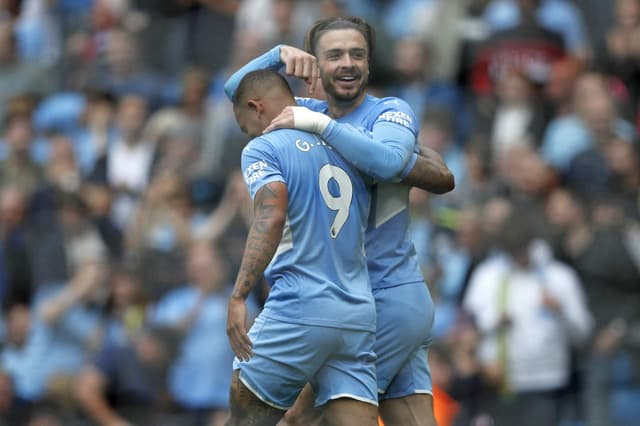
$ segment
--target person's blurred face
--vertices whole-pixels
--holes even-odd
[[[364,36],[358,31],[354,29],[329,30],[322,34],[318,40],[317,49],[317,60],[322,84],[329,102],[355,102],[364,97],[364,92],[368,79],[369,70],[368,49]]]
[[[65,203],[60,208],[58,212],[58,218],[65,233],[69,235],[73,235],[81,233],[85,228],[87,223],[87,219],[83,211],[77,206],[70,203]]]
[[[99,217],[103,217],[108,216],[111,211],[112,194],[110,188],[106,186],[86,184],[83,187],[82,196],[89,208],[92,214]]]
[[[294,3],[292,0],[276,0],[272,2],[272,12],[274,20],[277,26],[281,32],[287,32],[291,25]]]
[[[129,34],[121,30],[113,30],[109,32],[107,40],[106,59],[111,69],[116,73],[130,71],[134,66],[136,59],[137,51],[136,40]]]
[[[204,101],[206,94],[206,90],[207,86],[205,81],[198,81],[194,79],[190,81],[184,86],[183,99],[184,104],[189,106],[194,105],[200,105]]]
[[[200,242],[194,244],[189,253],[188,264],[188,273],[193,283],[199,286],[203,291],[210,291],[214,290],[223,283],[225,272],[225,266],[218,252],[207,242]]]
[[[31,142],[33,135],[31,123],[25,116],[24,118],[16,118],[12,120],[5,132],[5,140],[7,144],[11,149],[14,154],[23,155],[28,153],[30,148]]]
[[[571,98],[571,94],[575,80],[580,70],[581,63],[574,59],[564,59],[555,63],[551,66],[551,70],[549,80],[544,88],[546,96],[552,101],[557,104],[562,104]]]
[[[572,223],[576,223],[582,216],[579,206],[568,192],[561,189],[556,189],[549,196],[546,203],[545,210],[547,220],[554,228],[563,229]]]
[[[424,123],[424,121],[419,134],[418,139],[420,146],[428,147],[442,154],[449,146],[449,136],[447,132],[434,123]]]
[[[17,347],[22,347],[27,338],[30,326],[30,311],[28,306],[22,305],[14,305],[9,311],[7,315],[7,338],[8,342]]]
[[[26,210],[26,199],[23,193],[16,188],[7,188],[0,194],[0,226],[5,229],[11,229],[19,225],[24,221]]]
[[[482,241],[482,224],[477,212],[471,209],[469,209],[462,212],[460,216],[460,221],[456,233],[456,240],[460,246],[472,249],[477,248]]]
[[[638,25],[640,21],[640,2],[637,0],[618,0],[616,6],[615,11],[616,19],[619,24],[627,28],[632,28]]]
[[[538,153],[531,149],[528,148],[519,150],[520,156],[517,162],[517,166],[514,170],[513,182],[520,191],[528,194],[535,195],[543,193],[548,186],[551,172]]]
[[[15,38],[14,40],[12,25],[8,21],[0,24],[0,64],[5,64],[10,62],[14,59],[15,55]]]
[[[114,275],[111,279],[112,293],[113,300],[116,307],[124,307],[129,306],[137,302],[140,294],[140,285],[134,276],[129,273],[119,272]]]
[[[605,146],[605,152],[608,164],[612,171],[617,175],[621,176],[630,175],[640,172],[640,159],[634,148],[633,144],[621,139],[613,139]]]
[[[494,239],[502,227],[505,221],[511,212],[512,210],[512,205],[510,201],[504,198],[497,197],[489,200],[485,205],[482,211],[482,227],[485,235],[489,238]]]
[[[94,126],[101,129],[107,127],[111,123],[114,113],[114,106],[109,102],[101,100],[95,100],[88,103],[85,110],[85,117],[86,121],[90,126]]]
[[[399,40],[395,43],[394,53],[394,62],[393,66],[398,74],[398,77],[406,81],[418,81],[423,80],[426,75],[427,65],[427,59],[424,48],[419,40],[409,39]]]
[[[118,108],[118,124],[121,134],[125,141],[136,142],[140,136],[147,117],[147,102],[142,96],[134,95],[125,95],[120,100]]]
[[[50,141],[52,150],[50,156],[50,163],[63,164],[71,166],[75,166],[75,155],[73,149],[71,140],[66,136],[55,136]]]
[[[610,124],[616,112],[605,81],[601,76],[593,74],[586,74],[578,79],[575,88],[575,96],[574,100],[576,110],[580,115],[591,130],[597,134],[602,133],[607,133],[610,129]]]

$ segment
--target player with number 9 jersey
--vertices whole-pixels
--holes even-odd
[[[370,203],[369,190],[360,174],[329,146],[316,135],[296,130],[281,130],[268,133],[252,140],[242,151],[242,166],[244,177],[252,197],[265,184],[275,181],[286,182],[289,197],[288,216],[281,242],[272,261],[264,273],[271,288],[262,316],[292,323],[375,331],[375,313],[364,254],[364,234]]]
[[[227,424],[276,424],[293,404],[307,382],[314,388],[316,406],[323,406],[327,422],[333,424],[357,424],[372,426],[376,424],[377,403],[374,348],[376,314],[375,303],[370,290],[364,250],[364,235],[370,203],[369,187],[358,172],[318,136],[304,131],[287,129],[264,133],[270,122],[284,107],[296,105],[293,94],[282,76],[272,71],[258,70],[245,75],[239,85],[233,103],[236,120],[243,131],[253,137],[243,151],[241,160],[244,177],[254,203],[254,219],[249,232],[241,265],[228,306],[227,333],[236,357],[230,392],[230,417]],[[246,296],[263,275],[272,286],[263,310],[246,334]]]

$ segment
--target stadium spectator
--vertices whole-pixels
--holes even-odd
[[[497,82],[494,97],[479,100],[476,104],[474,131],[474,137],[483,137],[490,140],[492,157],[499,160],[510,147],[524,144],[534,147],[539,145],[548,121],[546,110],[537,92],[535,84],[525,74],[515,69],[506,72],[504,76]]]
[[[150,105],[155,108],[164,104],[166,95],[164,86],[166,82],[163,77],[152,71],[145,69],[141,59],[138,40],[131,32],[123,28],[115,27],[107,31],[105,39],[104,61],[93,62],[94,67],[90,70],[86,87],[90,89],[109,92],[118,97],[131,93],[136,93],[147,99]]]
[[[169,292],[151,307],[149,316],[152,324],[174,328],[181,337],[182,342],[177,357],[170,368],[168,386],[172,397],[176,403],[178,413],[174,414],[173,423],[188,425],[221,425],[227,416],[229,387],[231,382],[233,353],[228,345],[225,329],[227,306],[230,290],[228,269],[224,262],[220,251],[209,241],[202,240],[194,242],[190,247],[187,262],[190,282]]]
[[[635,0],[616,0],[614,8],[615,21],[606,34],[606,55],[603,61],[609,73],[620,78],[627,88],[633,113],[637,113],[640,106],[640,66],[638,65],[640,57],[640,3]]]
[[[173,288],[185,282],[186,278],[184,263],[186,248],[190,245],[192,237],[192,220],[189,207],[190,203],[188,191],[183,179],[173,172],[158,176],[154,179],[135,213],[130,224],[126,229],[126,236],[125,241],[128,253],[138,262],[147,291],[152,299],[157,299]]]
[[[547,82],[552,65],[566,55],[565,45],[558,34],[540,26],[536,21],[535,14],[538,0],[519,0],[517,6],[521,14],[521,18],[518,24],[512,27],[503,29],[494,33],[485,41],[478,45],[474,52],[470,70],[470,88],[475,95],[481,96],[490,94],[496,84],[514,68],[539,85]]]
[[[3,307],[9,307],[16,303],[29,305],[31,301],[33,288],[29,236],[30,227],[27,220],[28,202],[25,193],[16,187],[6,185],[0,189],[0,294]]]
[[[632,125],[620,117],[608,86],[606,76],[593,72],[584,72],[575,83],[573,99],[573,114],[556,118],[550,122],[546,130],[542,144],[541,151],[546,161],[558,171],[561,176],[567,173],[573,159],[579,154],[595,144],[600,140],[607,140],[613,136],[632,142],[634,138],[634,129]]]
[[[466,140],[470,124],[469,108],[463,94],[453,85],[447,82],[437,80],[431,71],[437,60],[433,53],[431,46],[423,40],[416,38],[403,38],[395,41],[393,48],[393,58],[392,65],[393,79],[388,88],[394,93],[409,104],[418,118],[427,117],[432,110],[443,110],[453,118],[451,133],[457,144],[462,145]]]
[[[572,347],[581,344],[590,334],[592,322],[580,281],[573,270],[555,260],[550,252],[535,239],[540,234],[530,207],[515,206],[502,224],[497,244],[501,254],[486,259],[474,270],[462,305],[473,317],[482,337],[478,353],[483,369],[497,390],[498,396],[494,413],[497,424],[558,424],[560,413],[560,401],[557,395],[569,382],[571,368],[570,355]]]
[[[583,17],[580,10],[570,0],[492,0],[484,12],[484,17],[486,21],[494,31],[498,31],[514,27],[526,19],[522,6],[524,2],[534,5],[535,20],[542,27],[562,35],[563,43],[573,56],[583,59],[588,59],[593,51],[589,44],[590,40],[587,33]]]
[[[41,166],[35,162],[32,156],[32,142],[34,137],[30,114],[14,114],[7,117],[4,126],[4,141],[7,151],[5,158],[0,161],[0,183],[13,185],[17,187],[26,194],[29,199],[39,190],[44,181],[44,174]]]
[[[40,65],[26,62],[20,58],[17,49],[16,41],[14,30],[11,20],[0,20],[0,122],[4,123],[7,112],[7,107],[10,99],[19,95],[30,94],[38,96],[46,95],[51,91],[52,87],[50,79],[48,79],[47,70]]]
[[[639,347],[634,335],[637,324],[637,298],[640,275],[637,259],[629,243],[632,239],[633,229],[625,219],[620,207],[608,205],[610,201],[606,198],[594,200],[588,204],[574,193],[558,189],[550,198],[547,207],[547,215],[558,238],[559,249],[581,277],[595,322],[594,333],[590,348],[590,355],[581,359],[586,365],[584,380],[586,397],[585,405],[587,425],[622,424],[634,413],[630,406],[625,407],[623,394],[632,399],[638,388]],[[616,366],[627,365],[626,374],[616,370]],[[620,403],[616,404],[615,393]]]
[[[146,327],[134,334],[129,341],[122,343],[110,342],[102,348],[82,370],[74,384],[75,397],[88,418],[101,425],[124,425],[149,426],[162,424],[167,409],[166,382],[167,371],[179,342],[172,330],[155,327]]]
[[[105,154],[97,160],[95,167],[91,175],[91,179],[106,184],[115,190],[113,210],[114,220],[119,227],[123,229],[127,226],[131,215],[141,196],[149,183],[152,163],[156,147],[149,141],[145,140],[143,130],[147,120],[148,110],[148,104],[146,98],[136,94],[127,94],[118,99],[118,105],[116,115],[116,129],[119,138],[105,149]]]

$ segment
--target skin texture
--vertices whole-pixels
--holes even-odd
[[[230,392],[230,407],[231,415],[224,426],[271,426],[276,425],[280,418],[282,418],[284,411],[277,409],[266,404],[259,400],[239,379],[239,370],[236,370],[232,377]]]
[[[249,232],[241,265],[229,303],[227,325],[227,333],[232,349],[239,360],[247,360],[253,355],[251,342],[247,334],[247,314],[246,299],[254,286],[261,281],[265,270],[272,258],[280,241],[286,220],[288,196],[285,184],[281,182],[272,182],[261,188],[255,196],[254,205],[254,220]]]

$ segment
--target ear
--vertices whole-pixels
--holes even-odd
[[[259,115],[262,113],[263,107],[262,103],[260,101],[256,100],[247,100],[247,105],[250,111],[254,112]]]

